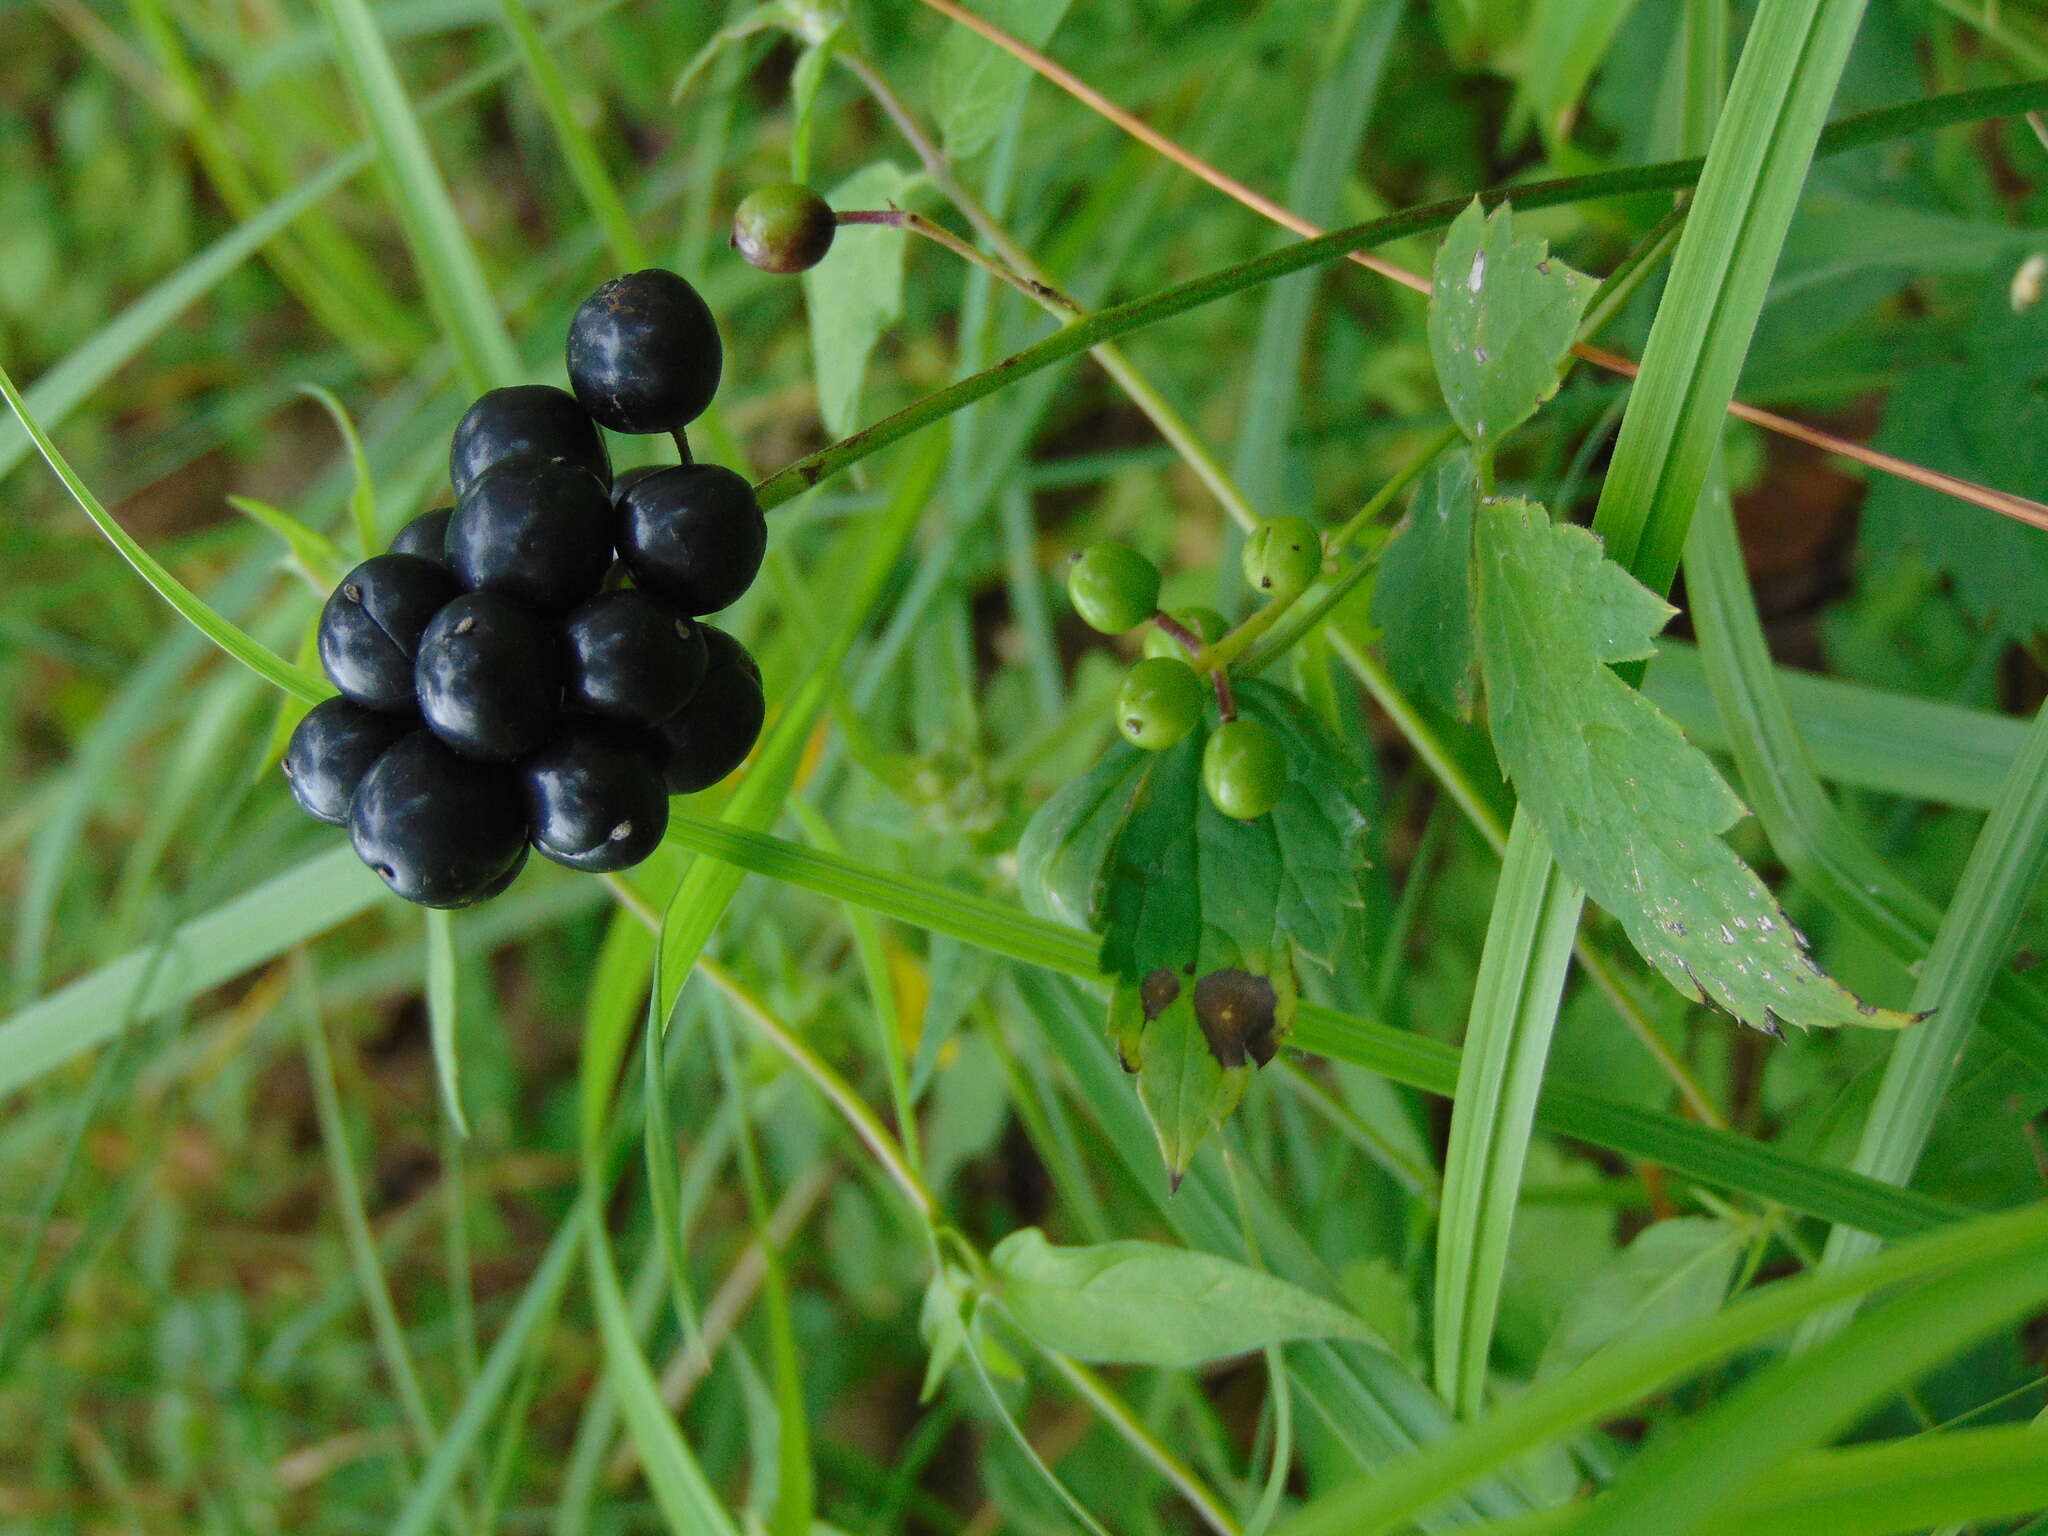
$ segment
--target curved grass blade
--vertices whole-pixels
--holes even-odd
[[[330,390],[316,383],[301,383],[300,392],[319,403],[334,423],[342,438],[352,466],[354,482],[348,502],[363,559],[380,552],[381,544],[374,479],[358,432],[345,406]]]
[[[427,968],[426,991],[432,1049],[444,1107],[457,1137],[467,1139],[470,1131],[462,1108],[456,954],[453,938],[452,913],[429,909],[425,914]]]
[[[6,370],[0,367],[0,396],[12,407],[29,437],[66,489],[114,547],[168,604],[219,648],[280,689],[312,704],[335,692],[325,679],[289,663],[218,613],[168,571],[113,519],[36,421]]]

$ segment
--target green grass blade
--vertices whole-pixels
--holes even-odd
[[[383,37],[365,0],[321,0],[320,8],[335,42],[335,57],[371,137],[418,273],[440,326],[455,349],[469,384],[478,391],[518,381],[522,374],[517,355],[478,260],[434,161]]]
[[[458,1137],[467,1138],[469,1129],[462,1105],[457,987],[458,978],[452,914],[429,909],[425,914],[427,968],[425,985],[431,1041],[443,1106]]]
[[[333,541],[278,507],[251,497],[231,495],[226,499],[232,507],[285,542],[292,556],[310,579],[331,590],[353,563]]]
[[[523,0],[499,0],[500,13],[566,164],[590,212],[596,220],[615,261],[625,270],[637,270],[650,266],[650,256],[591,135],[577,119],[563,72]]]
[[[120,554],[169,605],[224,652],[282,690],[309,702],[317,702],[335,691],[319,676],[288,662],[226,619],[176,578],[123,529],[87,487],[37,421],[6,371],[0,368],[0,394],[13,409],[30,439],[70,494]]]
[[[347,409],[331,391],[320,385],[307,383],[300,386],[300,391],[321,405],[337,428],[349,456],[354,478],[348,505],[363,559],[382,550],[374,480],[360,437]]]
[[[1969,809],[1990,810],[2003,779],[2027,737],[2027,725],[2003,715],[1777,666],[1769,673],[1788,707],[1796,738],[1808,749],[1811,767],[1829,782]],[[1719,713],[1702,650],[1667,638],[1650,667],[1644,691],[1698,746],[1735,755],[1750,745]],[[1688,542],[1688,569],[1699,562],[1696,534]],[[1695,524],[1709,514],[1702,507]]]
[[[1436,1387],[1455,1412],[1468,1419],[1482,1407],[1492,1336],[1530,1132],[1585,894],[1556,868],[1540,830],[1527,817],[1515,817],[1496,889],[1458,1076],[1438,1228],[1434,1325]]]
[[[1739,1352],[1780,1335],[1806,1318],[1846,1299],[1886,1288],[1942,1280],[1945,1287],[1918,1293],[1942,1297],[1948,1284],[1996,1269],[2001,1277],[1996,1298],[1977,1297],[1988,1315],[2015,1291],[2048,1286],[2048,1204],[1981,1218],[1918,1238],[1838,1271],[1816,1271],[1750,1292],[1720,1312],[1686,1327],[1614,1344],[1559,1378],[1538,1385],[1402,1465],[1322,1497],[1280,1528],[1281,1536],[1379,1536],[1537,1446],[1566,1437]],[[1665,1529],[1655,1517],[1637,1531]],[[2024,1282],[2014,1281],[2013,1272],[2031,1270]],[[1688,1507],[1689,1491],[1676,1507]]]

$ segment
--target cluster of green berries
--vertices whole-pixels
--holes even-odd
[[[341,695],[315,706],[295,731],[281,765],[299,805],[318,821],[348,828],[355,853],[399,896],[428,907],[462,908],[501,894],[523,869],[529,849],[578,871],[615,872],[645,860],[667,831],[669,795],[703,790],[731,773],[752,749],[766,714],[759,670],[740,642],[700,621],[745,594],[765,557],[766,521],[748,481],[725,467],[691,463],[613,473],[601,427],[627,434],[678,433],[710,404],[721,377],[722,345],[710,310],[689,282],[665,270],[644,270],[607,281],[574,314],[566,346],[569,392],[543,384],[494,389],[473,402],[455,430],[449,458],[454,504],[412,520],[382,553],[349,570],[324,606],[316,635],[322,667]]]
[[[1075,610],[1089,626],[1105,634],[1122,634],[1150,621],[1154,626],[1143,641],[1143,656],[1125,677],[1116,704],[1117,727],[1126,739],[1143,750],[1165,751],[1183,742],[1201,721],[1209,690],[1193,666],[1189,638],[1205,651],[1226,635],[1228,622],[1212,609],[1194,608],[1162,616],[1157,607],[1162,578],[1151,560],[1126,546],[1101,542],[1079,553],[1068,568],[1068,591]],[[1234,819],[1251,820],[1267,814],[1279,801],[1288,776],[1285,754],[1273,730],[1255,718],[1225,718],[1210,735],[1203,751],[1203,782],[1215,808]],[[1249,586],[1270,601],[1290,601],[1312,585],[1321,568],[1323,549],[1319,532],[1304,519],[1284,516],[1259,525],[1244,545],[1243,570]]]

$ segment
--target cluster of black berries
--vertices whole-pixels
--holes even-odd
[[[765,555],[766,521],[748,482],[728,469],[704,463],[631,470],[614,479],[600,426],[623,433],[676,433],[706,409],[719,383],[723,352],[712,314],[690,283],[652,269],[607,281],[575,313],[566,348],[572,394],[544,384],[495,389],[472,404],[454,433],[449,464],[456,505],[414,519],[383,553],[351,569],[325,604],[317,636],[322,666],[342,696],[318,704],[296,730],[282,764],[298,803],[319,821],[348,827],[355,852],[400,896],[428,907],[465,907],[503,892],[523,868],[530,845],[555,862],[584,871],[619,871],[648,857],[666,832],[669,794],[701,791],[728,775],[750,751],[765,717],[759,671],[744,647],[699,619],[733,604],[750,586]]]

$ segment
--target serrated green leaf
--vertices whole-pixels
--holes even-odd
[[[989,1255],[1002,1307],[1025,1333],[1044,1346],[1087,1361],[1182,1368],[1296,1339],[1339,1338],[1379,1343],[1372,1331],[1351,1312],[1291,1283],[1214,1254],[1140,1241],[1121,1241],[1068,1249],[1050,1244],[1037,1228],[1024,1228],[1003,1239]]]
[[[1163,971],[1158,973],[1173,997],[1154,1013],[1145,998],[1158,983],[1150,982],[1138,989],[1119,984],[1112,1016],[1127,1015],[1130,1000],[1135,996],[1141,1010],[1134,1046],[1119,1034],[1119,1048],[1136,1068],[1140,1100],[1152,1125],[1172,1187],[1177,1189],[1201,1143],[1227,1120],[1242,1096],[1249,1073],[1241,1052],[1235,1065],[1223,1065],[1197,1019],[1193,991]]]
[[[1979,316],[1957,358],[1908,373],[1891,395],[1876,446],[1916,463],[2024,495],[2037,495],[2048,480],[2048,398],[2040,387],[2048,345],[2048,302],[2013,313],[2003,272],[1987,290]],[[2048,540],[2038,528],[1967,510],[1942,493],[1894,477],[1881,475],[1873,485],[1864,512],[1861,546],[1882,564],[1911,549],[1951,576],[1961,605],[1994,632],[2024,639],[2048,626]]]
[[[1031,76],[1030,68],[963,26],[954,26],[942,40],[933,58],[935,108],[946,153],[957,160],[973,157],[992,143],[1015,100]],[[993,24],[1032,47],[1041,49],[1052,36],[1071,0],[984,0],[973,8]]]
[[[1044,803],[1025,829],[1018,847],[1019,883],[1026,908],[1035,915],[1082,929],[1096,929],[1104,874],[1113,843],[1149,769],[1156,765],[1156,757],[1118,740],[1088,773],[1063,787]]]
[[[858,424],[859,402],[869,358],[880,336],[901,316],[905,232],[883,226],[851,226],[841,229],[826,259],[803,275],[820,415],[828,431],[837,437],[851,434]],[[826,199],[835,210],[887,208],[913,177],[892,161],[879,161],[857,172],[832,189]]]
[[[1469,454],[1459,449],[1445,454],[1424,474],[1407,517],[1382,556],[1372,595],[1372,618],[1383,632],[1387,668],[1404,690],[1461,719],[1469,719],[1473,702],[1474,659],[1471,630],[1471,553],[1473,514],[1477,496],[1476,472]]]
[[[1899,1027],[1912,1019],[1861,1002],[1822,973],[1767,888],[1720,837],[1745,810],[1709,762],[1656,707],[1612,672],[1608,664],[1645,659],[1673,609],[1603,555],[1599,541],[1583,528],[1552,524],[1541,506],[1514,500],[1482,504],[1479,514],[1476,587],[1480,654],[1494,736],[1505,771],[1546,835],[1559,864],[1620,922],[1634,945],[1673,985],[1699,1002],[1710,1000],[1753,1027],[1774,1032],[1780,1019],[1803,1027],[1849,1025]]]
[[[1725,1298],[1745,1240],[1741,1230],[1724,1221],[1686,1216],[1657,1222],[1640,1233],[1628,1247],[1598,1268],[1570,1298],[1545,1348],[1536,1374],[1539,1381],[1566,1373],[1596,1351],[1622,1340],[1648,1337],[1699,1322],[1717,1310]]]
[[[1536,236],[1515,236],[1510,206],[1503,204],[1489,217],[1476,199],[1450,227],[1435,263],[1428,326],[1432,357],[1451,414],[1479,450],[1488,453],[1557,390],[1562,366],[1597,283],[1548,254],[1547,242]]]

